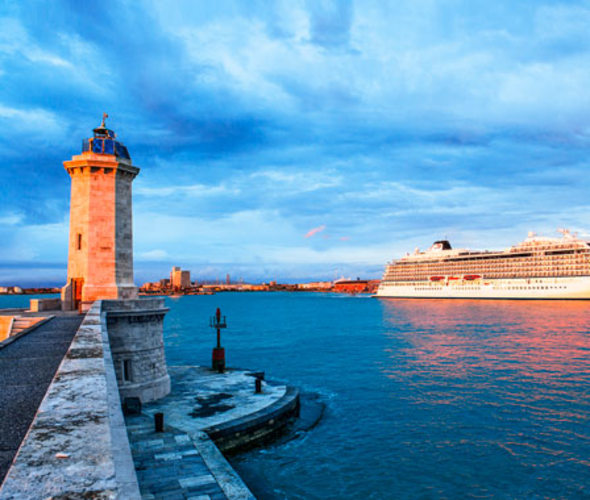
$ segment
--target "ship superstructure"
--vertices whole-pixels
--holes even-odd
[[[416,251],[388,264],[376,295],[382,297],[451,298],[500,298],[523,299],[590,299],[590,243],[565,230],[560,230],[563,237],[555,238],[538,236],[532,233],[522,242],[502,251],[472,251],[464,249],[453,249],[447,240],[436,241],[428,251]]]

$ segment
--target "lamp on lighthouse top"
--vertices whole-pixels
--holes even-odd
[[[130,157],[127,148],[118,140],[114,131],[106,127],[105,121],[108,116],[108,113],[103,113],[103,117],[100,125],[93,129],[93,137],[88,139],[83,139],[82,152],[89,152],[97,154],[104,154],[113,155],[119,158],[130,160]]]

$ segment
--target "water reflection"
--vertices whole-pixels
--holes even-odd
[[[381,300],[385,327],[385,335],[397,341],[403,341],[406,345],[396,347],[395,357],[404,356],[417,367],[427,367],[433,371],[444,369],[441,373],[448,378],[468,376],[479,370],[494,371],[499,379],[509,375],[512,379],[517,374],[522,377],[547,378],[567,375],[569,381],[588,376],[590,347],[590,304],[585,302],[531,301],[417,300]]]
[[[387,338],[386,356],[388,360],[381,367],[382,374],[393,380],[413,424],[427,430],[422,439],[410,440],[408,444],[434,459],[453,459],[457,466],[448,469],[467,474],[472,494],[487,496],[489,491],[477,485],[494,483],[494,477],[501,477],[509,483],[529,482],[522,492],[570,498],[585,490],[587,482],[578,475],[589,478],[587,450],[590,442],[590,403],[587,390],[590,379],[590,304],[585,302],[535,302],[454,300],[450,301],[382,300],[381,304],[384,323],[383,335]]]

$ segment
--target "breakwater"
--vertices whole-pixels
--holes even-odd
[[[2,486],[0,497],[4,500],[14,499],[58,497],[80,497],[91,494],[98,498],[126,498],[133,500],[140,497],[121,407],[106,325],[106,315],[102,311],[102,302],[97,300],[86,315],[55,375]]]
[[[161,377],[155,377],[150,385],[143,379],[132,380],[133,384],[118,384],[116,372],[130,355],[119,340],[124,333],[124,320],[130,322],[129,334],[138,333],[138,324],[146,332],[146,323],[162,314],[161,299],[149,299],[138,301],[96,301],[83,319],[76,316],[54,318],[54,325],[60,325],[65,319],[83,321],[63,346],[68,351],[54,359],[59,366],[0,489],[0,499],[74,498],[137,499],[146,494],[190,496],[212,494],[211,498],[250,499],[254,497],[212,442],[210,435],[224,450],[247,446],[279,431],[299,407],[298,390],[286,386],[264,383],[262,392],[254,393],[254,378],[244,371],[231,371],[225,374],[218,374],[199,367],[175,367],[172,371],[176,377],[175,390],[166,397],[145,406],[145,413],[131,418],[130,430],[133,440],[133,452],[128,440],[128,428],[123,417],[119,393],[150,395],[152,390],[159,390]],[[207,419],[204,410],[210,410],[210,405],[194,403],[202,399],[231,398],[235,412],[215,407],[216,418]],[[28,341],[38,341],[41,329],[30,332],[12,343],[10,347],[24,349]],[[152,372],[158,374],[158,359],[144,349],[133,359],[139,362],[151,361]],[[167,411],[167,425],[159,432],[154,431],[153,411]],[[171,466],[173,457],[181,461],[181,465],[162,479],[162,469]],[[182,408],[182,400],[189,403],[188,412]],[[38,402],[30,409],[35,413]],[[17,447],[22,435],[14,442]],[[138,479],[135,468],[141,471]],[[150,348],[158,352],[157,345]]]

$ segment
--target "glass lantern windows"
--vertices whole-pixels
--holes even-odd
[[[130,159],[128,151],[126,147],[120,143],[112,139],[96,138],[87,139],[83,140],[82,148],[82,152],[90,151],[94,153],[114,155],[124,158]]]

